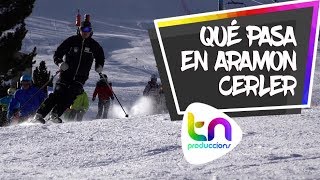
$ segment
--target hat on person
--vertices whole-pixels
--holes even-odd
[[[108,81],[108,78],[106,74],[101,74],[100,78],[104,80]]]
[[[151,76],[151,80],[156,81],[157,81],[157,77],[156,74],[152,74]]]

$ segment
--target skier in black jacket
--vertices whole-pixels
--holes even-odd
[[[60,70],[60,74],[59,78],[56,83],[54,91],[44,102],[40,107],[37,112],[34,118],[34,121],[38,121],[42,123],[45,123],[44,117],[52,110],[52,111],[48,119],[57,123],[61,123],[62,121],[59,117],[63,114],[66,109],[71,105],[78,95],[82,94],[83,90],[83,86],[88,78],[91,67],[94,59],[95,61],[95,68],[96,72],[101,73],[102,71],[105,59],[104,52],[102,48],[92,37],[92,29],[90,21],[82,21],[81,24],[78,35],[75,35],[68,38],[58,47],[54,55],[54,60],[55,64],[59,66]]]

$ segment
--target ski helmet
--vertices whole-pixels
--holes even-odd
[[[157,81],[157,77],[156,74],[152,74],[151,77],[151,81]]]
[[[16,89],[14,88],[8,88],[7,92],[9,96],[10,95],[13,95],[15,93]]]
[[[106,74],[103,74],[99,77],[102,79],[106,80],[107,82],[108,78]]]
[[[84,21],[86,21],[90,22],[90,14],[85,14],[84,17]]]
[[[20,82],[20,83],[23,82],[30,82],[31,84],[32,78],[30,75],[23,75],[22,77],[21,75]]]

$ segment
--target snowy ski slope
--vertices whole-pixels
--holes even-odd
[[[124,0],[104,0],[84,1],[74,0],[64,1],[38,0],[33,13],[27,20],[27,25],[29,30],[23,46],[23,51],[29,51],[36,45],[38,49],[37,61],[45,60],[50,70],[54,73],[58,68],[52,63],[52,56],[55,49],[65,38],[75,33],[74,21],[76,12],[78,7],[91,14],[94,27],[94,38],[102,44],[107,58],[104,71],[112,81],[115,92],[131,116],[126,118],[115,101],[111,119],[92,120],[96,113],[97,107],[97,102],[91,102],[89,112],[85,115],[85,122],[70,122],[62,124],[55,124],[35,125],[25,124],[8,127],[0,129],[0,179],[237,179],[241,178],[258,179],[316,179],[320,177],[320,139],[320,100],[320,80],[319,61],[317,62],[312,101],[313,107],[303,111],[301,115],[235,118],[244,132],[243,140],[233,151],[220,159],[204,165],[196,166],[188,164],[183,158],[180,139],[181,122],[171,122],[168,114],[150,115],[141,115],[149,113],[136,111],[147,106],[145,101],[138,99],[142,96],[142,91],[151,74],[157,72],[156,66],[146,28],[152,27],[152,19],[186,14],[186,6],[192,13],[216,10],[217,6],[215,1],[210,0],[203,1],[185,0],[186,5],[182,5],[180,0],[167,0],[163,1],[149,0],[138,0],[134,1]],[[91,98],[98,76],[96,72],[92,69],[85,88]],[[248,5],[257,5],[257,3],[247,1]],[[260,0],[259,2],[270,3],[270,0]]]

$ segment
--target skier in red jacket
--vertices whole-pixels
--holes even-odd
[[[98,113],[96,117],[96,119],[100,119],[102,114],[103,114],[102,118],[106,119],[107,118],[110,105],[110,99],[114,99],[112,88],[112,84],[107,82],[109,81],[108,80],[107,75],[103,74],[101,78],[97,83],[94,91],[92,101],[95,101],[97,94],[99,99],[98,104]]]

